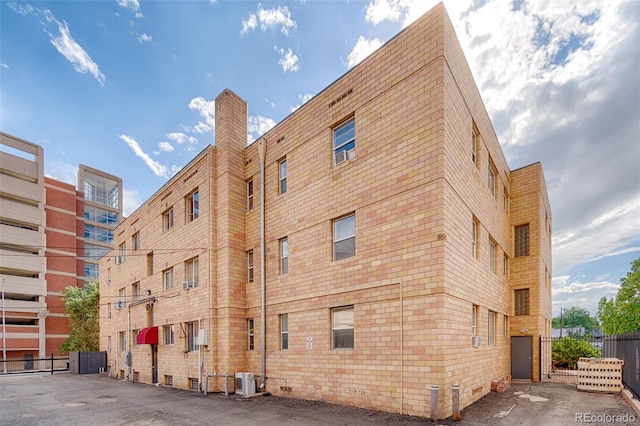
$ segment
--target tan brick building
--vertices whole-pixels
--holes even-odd
[[[419,416],[431,415],[429,388],[439,385],[439,418],[451,416],[451,386],[459,383],[461,406],[467,406],[490,391],[492,378],[508,377],[538,380],[538,336],[550,332],[551,213],[540,163],[510,171],[444,8],[441,3],[252,144],[247,147],[247,104],[228,89],[216,98],[216,144],[205,149],[116,229],[114,252],[100,261],[101,291],[101,348],[107,351],[112,376],[201,391],[207,378],[208,391],[224,391],[224,374],[252,372],[259,388],[278,395],[321,400]]]

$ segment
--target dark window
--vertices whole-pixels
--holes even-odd
[[[515,257],[525,256],[529,256],[529,223],[524,225],[516,226],[515,229]]]
[[[352,305],[347,307],[333,308],[332,311],[332,349],[354,349],[354,309]]]
[[[334,260],[338,260],[350,257],[355,255],[355,214],[350,215],[334,221],[333,226],[333,236]]]
[[[529,315],[529,289],[522,289],[518,290],[515,290],[515,315],[518,316]]]
[[[280,324],[281,344],[281,350],[287,350],[288,348],[288,314],[284,314],[280,315]]]
[[[247,320],[248,332],[248,350],[252,351],[253,349],[254,351],[254,336],[255,338],[254,331],[254,318],[253,320],[252,318]]]

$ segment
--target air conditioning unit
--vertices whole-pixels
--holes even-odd
[[[187,281],[183,282],[183,289],[186,290],[192,289],[196,287],[195,282],[193,281]]]
[[[335,165],[337,165],[345,161],[349,158],[349,154],[348,151],[344,150],[343,151],[337,152],[335,155]]]
[[[126,307],[126,303],[127,302],[118,300],[117,302],[116,300],[114,304],[115,308],[115,309],[120,310],[125,308]]]
[[[479,347],[481,344],[481,337],[479,336],[472,336],[472,346],[477,347]]]
[[[197,336],[197,340],[196,344],[198,345],[207,346],[208,344],[208,334],[206,329],[199,329],[198,335]]]
[[[125,261],[126,257],[124,256],[115,256],[114,259],[115,264],[123,264]]]
[[[255,394],[255,387],[256,389],[255,381],[253,373],[243,372],[236,372],[235,375],[236,384],[235,386],[236,390],[235,393],[240,394],[246,397]]]

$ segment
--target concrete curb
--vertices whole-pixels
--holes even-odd
[[[629,404],[635,412],[638,417],[640,417],[640,401],[636,399],[634,399],[632,392],[625,388],[625,389],[622,390],[622,395],[624,398]]]

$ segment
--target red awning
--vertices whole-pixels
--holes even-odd
[[[151,327],[142,329],[138,332],[136,344],[158,344],[158,326]]]

